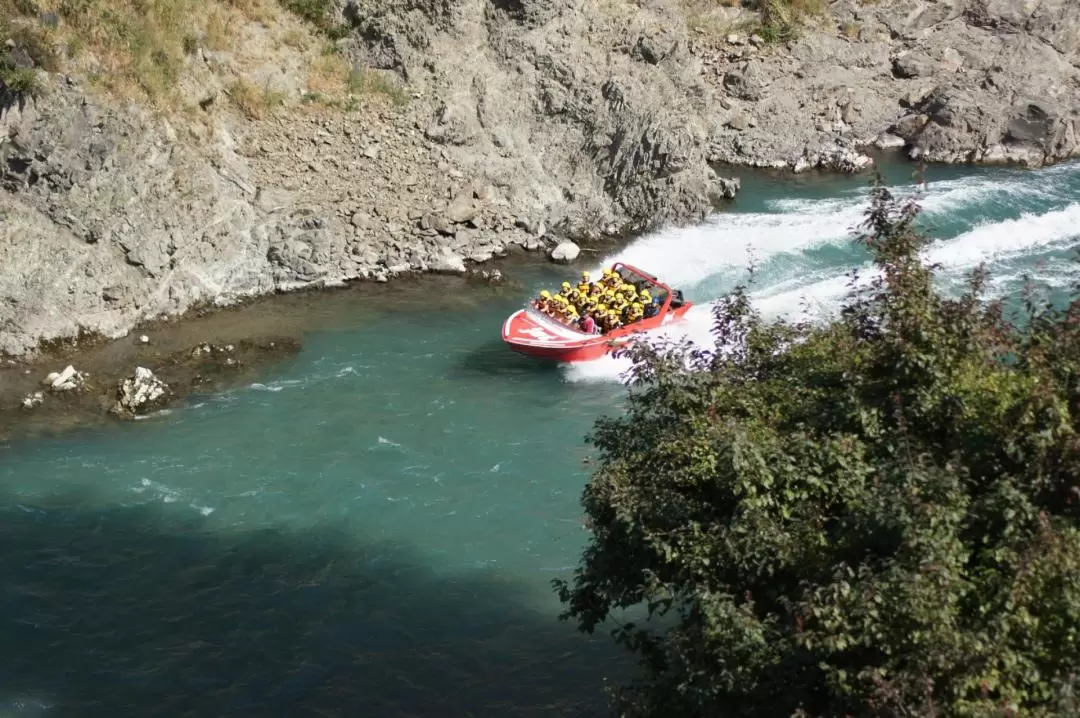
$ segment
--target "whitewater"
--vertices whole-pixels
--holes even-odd
[[[851,270],[859,270],[860,282],[870,281],[874,273],[868,253],[852,239],[868,208],[868,185],[831,193],[822,199],[772,198],[750,211],[717,212],[699,226],[658,231],[643,237],[595,265],[594,273],[618,260],[639,267],[682,291],[695,304],[682,323],[650,332],[651,337],[688,341],[711,347],[712,308],[716,301],[749,276],[748,267],[756,267],[750,293],[754,304],[764,317],[821,320],[834,315],[849,290]],[[940,266],[937,279],[945,292],[958,292],[974,268],[985,262],[991,271],[990,294],[1001,297],[1018,290],[1026,274],[1052,290],[1062,291],[1080,279],[1080,265],[1069,257],[1080,244],[1080,163],[1071,163],[1037,171],[993,170],[972,176],[889,185],[891,193],[902,198],[916,198],[922,207],[918,223],[934,240],[924,253],[927,260]],[[610,358],[564,367],[564,377],[571,382],[621,381],[630,360]]]

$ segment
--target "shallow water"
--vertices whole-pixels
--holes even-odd
[[[602,634],[590,640],[560,621],[550,579],[570,576],[585,540],[578,500],[589,470],[583,437],[599,415],[619,410],[621,363],[611,359],[573,370],[541,365],[507,351],[499,341],[499,324],[531,291],[581,270],[537,266],[514,271],[527,287],[519,293],[477,290],[466,299],[445,300],[445,284],[431,282],[430,310],[411,302],[383,308],[364,297],[333,301],[300,354],[252,384],[220,395],[198,396],[166,416],[0,447],[0,589],[4,608],[0,622],[0,714],[76,716],[529,716],[574,715],[602,706],[602,675],[626,676],[626,665]],[[708,303],[744,278],[748,258],[758,262],[754,299],[767,314],[829,314],[843,296],[845,271],[868,260],[846,235],[866,207],[863,177],[785,181],[746,177],[736,209],[700,227],[645,236],[618,255],[682,287],[698,306],[680,331],[699,341],[708,340]],[[1080,167],[1073,165],[1035,172],[929,172],[923,220],[938,239],[929,254],[943,265],[942,283],[952,289],[981,260],[990,262],[997,292],[1015,289],[1027,271],[1062,293],[1078,276],[1069,256],[1080,242]],[[911,168],[893,167],[890,180],[905,183]]]

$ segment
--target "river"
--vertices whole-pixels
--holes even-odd
[[[627,666],[605,635],[585,637],[560,620],[550,580],[570,576],[586,539],[578,501],[590,468],[584,438],[597,416],[619,410],[621,362],[608,359],[573,369],[549,367],[510,353],[499,342],[499,324],[531,292],[611,261],[595,256],[573,269],[538,265],[513,270],[522,292],[483,292],[465,304],[432,295],[425,305],[342,307],[333,324],[308,333],[301,354],[267,371],[256,383],[217,395],[194,396],[183,406],[151,420],[23,439],[0,448],[0,652],[0,716],[579,716],[603,706],[603,676],[626,676]],[[747,177],[735,207],[696,228],[660,232],[635,241],[616,255],[682,288],[696,306],[678,332],[708,340],[708,303],[742,279],[751,256],[759,267],[752,297],[766,315],[829,314],[843,297],[847,271],[868,261],[846,234],[866,208],[866,177],[778,179]],[[1070,256],[1080,242],[1080,166],[1073,164],[1034,172],[940,169],[927,173],[922,222],[936,239],[928,255],[942,265],[942,285],[952,291],[979,261],[989,261],[995,293],[1015,292],[1027,272],[1062,296],[1080,275]],[[887,176],[901,194],[915,191],[909,166],[888,166]]]

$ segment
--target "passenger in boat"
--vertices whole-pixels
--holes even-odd
[[[578,290],[583,294],[589,293],[593,284],[591,281],[591,276],[589,272],[582,272],[581,281],[578,285]]]
[[[599,333],[603,334],[608,332],[610,328],[609,314],[605,305],[601,304],[597,306],[596,311],[593,317],[596,323]]]
[[[553,313],[555,318],[565,323],[571,321],[571,308],[567,299],[561,295],[555,295],[552,299]]]
[[[577,310],[580,310],[581,303],[579,298],[580,296],[576,287],[569,282],[564,281],[561,286],[560,296],[561,296],[568,302],[569,306],[573,307]]]
[[[592,316],[595,321],[597,303],[589,298],[585,298],[579,311],[582,316]]]
[[[633,323],[641,320],[644,315],[644,307],[640,302],[636,302],[630,306],[628,310],[627,323]]]
[[[552,300],[551,293],[547,290],[543,290],[535,301],[534,304],[539,311],[546,314],[550,314],[552,310],[551,304]]]
[[[624,294],[617,294],[610,306],[613,310],[614,314],[621,319],[624,319],[629,305]]]
[[[579,311],[584,311],[587,306],[592,302],[592,300],[588,292],[581,292],[576,286],[574,289],[574,298],[573,300]]]

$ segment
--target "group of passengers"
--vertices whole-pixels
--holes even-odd
[[[607,333],[622,326],[657,315],[659,298],[654,298],[647,288],[628,282],[617,272],[611,269],[605,269],[601,278],[593,283],[590,273],[583,271],[581,282],[575,286],[568,282],[563,282],[561,292],[553,295],[547,290],[542,291],[536,303],[538,309],[548,315],[565,323],[575,325],[587,333]]]

